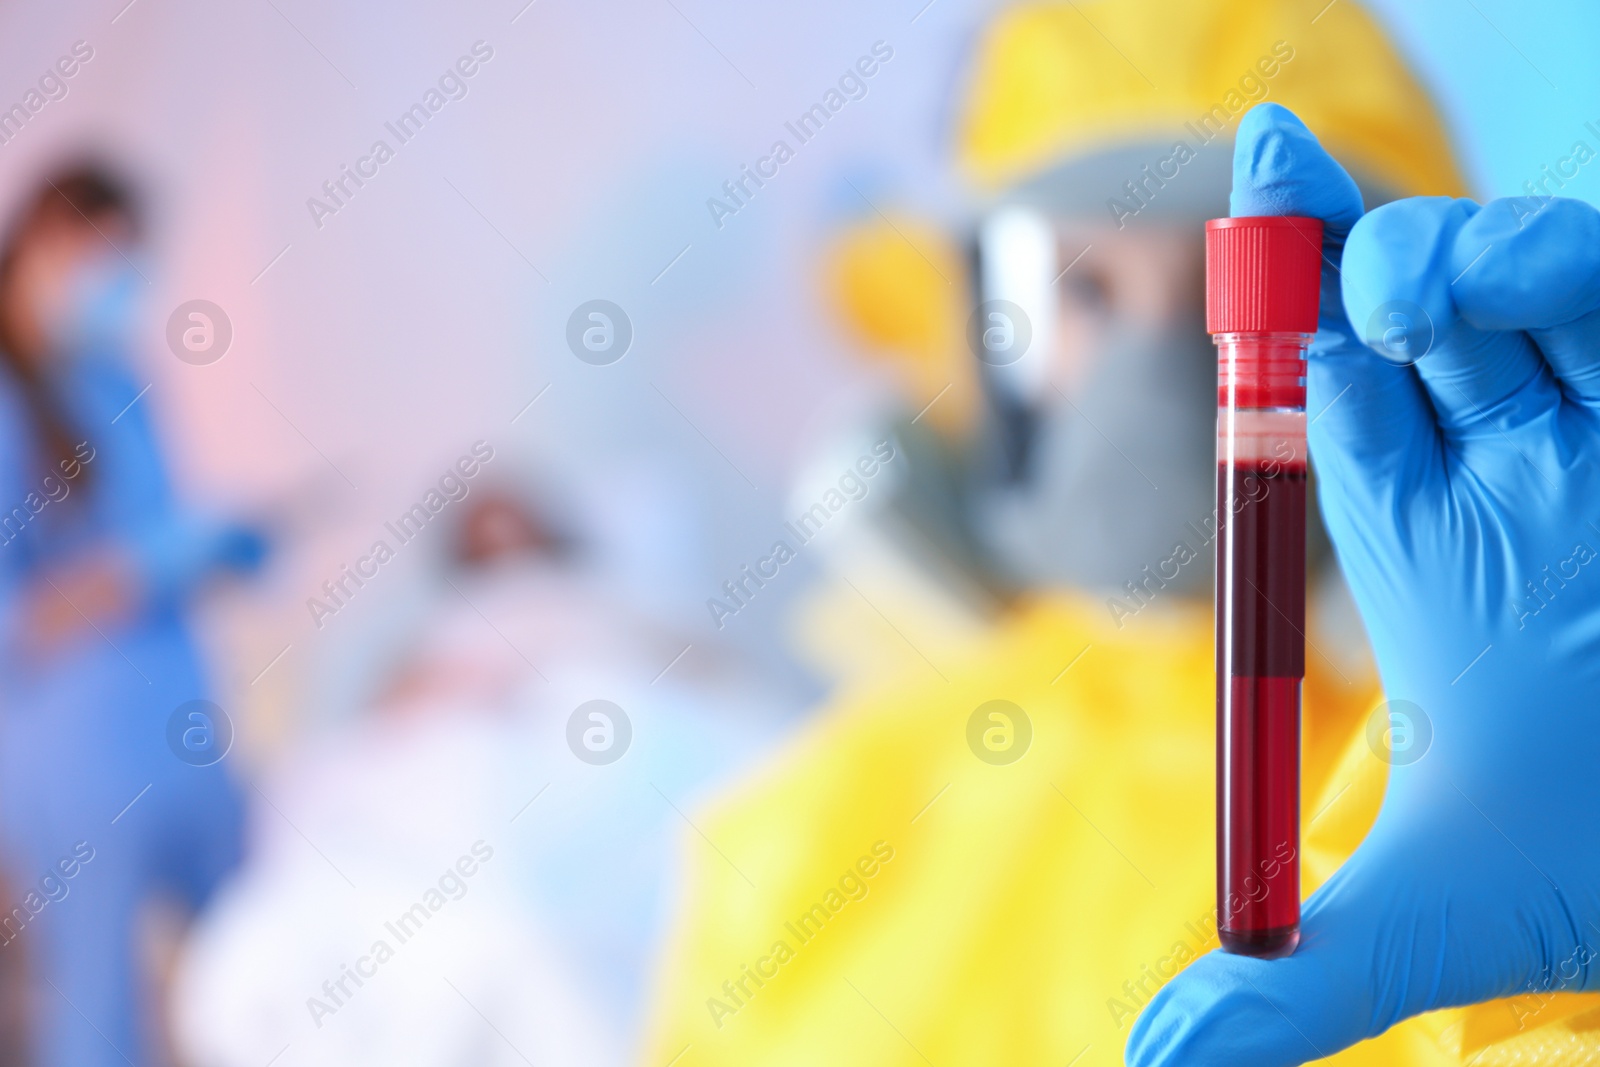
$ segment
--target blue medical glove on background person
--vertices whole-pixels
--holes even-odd
[[[1212,952],[1172,980],[1145,1010],[1130,1035],[1126,1060],[1137,1067],[1275,1067],[1323,1058],[1417,1013],[1533,991],[1592,989],[1600,981],[1600,627],[1600,211],[1573,200],[1416,198],[1390,203],[1364,216],[1357,186],[1292,112],[1264,103],[1242,119],[1236,144],[1233,215],[1313,215],[1326,223],[1322,317],[1309,362],[1310,443],[1324,518],[1373,643],[1388,700],[1412,703],[1414,760],[1395,762],[1380,815],[1363,845],[1305,904],[1301,946],[1289,959],[1264,961]]]

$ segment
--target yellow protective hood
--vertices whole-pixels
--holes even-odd
[[[1136,141],[1196,140],[1233,132],[1237,117],[1260,100],[1273,99],[1295,111],[1339,160],[1398,195],[1465,195],[1435,106],[1370,15],[1352,0],[1087,0],[1025,4],[1000,15],[980,43],[956,137],[961,168],[983,188],[1000,189],[1025,181],[1068,160]]]

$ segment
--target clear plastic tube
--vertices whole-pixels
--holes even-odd
[[[1311,334],[1288,332],[1216,333],[1219,357],[1218,402],[1216,653],[1217,658],[1218,924],[1222,947],[1229,952],[1269,958],[1291,954],[1299,941],[1299,806],[1301,693],[1304,674],[1305,574],[1307,467],[1304,367]]]

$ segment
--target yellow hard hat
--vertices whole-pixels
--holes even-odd
[[[1134,141],[1163,141],[1182,136],[1193,148],[1221,134],[1231,137],[1233,122],[1254,103],[1271,98],[1295,111],[1339,160],[1396,195],[1463,195],[1464,188],[1435,106],[1370,15],[1350,0],[1060,0],[1015,7],[998,18],[980,42],[957,135],[957,155],[962,168],[978,185],[994,191],[1030,179],[1066,161]]]

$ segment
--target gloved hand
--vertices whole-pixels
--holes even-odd
[[[214,539],[212,551],[217,569],[241,576],[253,575],[263,567],[271,553],[272,543],[263,527],[240,521],[234,520],[222,523],[213,535]]]
[[[1319,472],[1323,515],[1374,646],[1387,698],[1417,705],[1413,761],[1396,760],[1377,824],[1355,854],[1307,903],[1297,953],[1275,962],[1210,953],[1171,981],[1145,1010],[1130,1035],[1126,1060],[1137,1067],[1274,1067],[1322,1058],[1420,1012],[1538,990],[1600,987],[1600,670],[1600,228],[1600,213],[1577,201],[1409,199],[1364,214],[1356,185],[1290,111],[1264,103],[1240,121],[1231,208],[1235,215],[1293,214],[1320,217],[1326,225],[1322,315],[1308,370],[1311,456]]]

